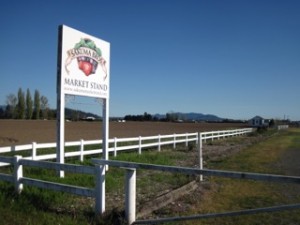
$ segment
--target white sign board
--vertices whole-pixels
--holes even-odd
[[[64,152],[65,142],[65,133],[64,129],[65,117],[65,96],[66,94],[100,98],[103,99],[103,112],[102,135],[103,141],[102,145],[103,151],[102,155],[104,159],[108,159],[109,115],[109,91],[110,69],[110,44],[107,42],[76,30],[62,24],[59,28],[58,54],[57,93],[57,162],[64,164],[65,150]],[[59,171],[60,177],[64,177],[64,171]],[[105,203],[101,203],[101,210],[104,211]],[[103,182],[102,186],[105,186],[105,182]]]
[[[109,98],[110,50],[110,43],[81,32],[66,26],[62,24],[61,60],[61,85],[62,91],[66,94],[102,98],[106,99]]]

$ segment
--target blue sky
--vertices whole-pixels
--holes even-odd
[[[32,96],[35,88],[48,98],[51,108],[56,108],[56,74],[58,26],[63,24],[107,41],[111,43],[110,94],[110,116],[123,116],[129,114],[180,112],[196,112],[217,115],[224,118],[245,119],[258,115],[268,118],[287,118],[300,121],[300,1],[295,0],[279,1],[255,0],[247,1],[239,0],[233,1],[175,0],[93,1],[89,0],[81,1],[12,1],[3,1],[0,8],[1,48],[0,62],[1,67],[0,104],[5,104],[6,96],[11,93],[17,94],[18,88],[31,89]],[[93,99],[76,97],[75,101],[71,99],[65,106],[101,114],[101,105]]]

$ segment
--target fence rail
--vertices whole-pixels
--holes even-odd
[[[157,147],[157,150],[160,151],[161,147],[167,145],[173,145],[173,148],[176,148],[176,145],[184,142],[187,147],[189,142],[196,142],[198,145],[198,133],[186,133],[184,134],[180,134],[162,135],[141,137],[119,138],[115,138],[109,139],[109,147],[108,152],[113,153],[115,157],[118,151],[134,150],[135,148],[140,155],[143,149],[153,147]],[[48,160],[56,158],[56,153],[50,154],[44,154],[42,149],[50,149],[56,148],[56,143],[39,143],[33,142],[32,144],[20,145],[16,146],[0,147],[0,154],[4,153],[24,151],[31,151],[29,156],[25,157],[25,159],[42,160]],[[101,154],[102,152],[101,146],[102,144],[102,140],[79,140],[81,141],[66,142],[64,147],[78,147],[78,149],[73,151],[65,152],[65,157],[74,157],[78,156],[81,162],[84,160],[84,156],[90,155]],[[248,133],[253,132],[253,128],[245,128],[243,129],[226,130],[218,131],[203,132],[201,133],[203,141],[218,139],[227,137],[236,136],[242,135]],[[89,150],[85,148],[93,145],[99,145],[97,149]],[[0,166],[4,166],[8,163],[0,163]]]
[[[277,128],[278,130],[287,129],[289,128],[289,125],[278,125]]]
[[[300,204],[285,205],[262,208],[250,209],[232,212],[209,214],[203,214],[190,216],[176,217],[165,218],[146,220],[136,220],[136,170],[139,169],[156,170],[165,172],[178,173],[182,173],[192,175],[205,175],[239,179],[247,179],[254,180],[271,182],[292,183],[300,184],[300,177],[292,176],[288,176],[265,174],[253,173],[230,171],[199,169],[181,167],[167,166],[149,164],[128,162],[97,159],[92,159],[93,163],[97,165],[101,165],[105,168],[105,165],[113,166],[125,169],[126,170],[125,205],[125,214],[128,224],[154,224],[166,222],[182,221],[187,220],[193,220],[203,218],[230,216],[244,215],[265,212],[270,212],[295,209],[300,209]]]
[[[114,165],[114,161],[98,161],[94,159],[95,167],[85,166],[70,164],[62,164],[54,162],[38,161],[39,160],[56,159],[56,154],[37,155],[37,149],[53,148],[57,145],[55,143],[45,144],[37,144],[35,142],[29,145],[16,146],[0,148],[0,153],[23,151],[31,151],[32,155],[28,157],[16,156],[12,157],[0,156],[0,162],[3,165],[13,165],[14,169],[12,174],[0,174],[0,180],[14,183],[16,192],[21,193],[23,189],[23,185],[28,185],[51,190],[66,192],[73,194],[95,198],[95,207],[96,213],[103,213],[105,210],[105,189],[102,187],[105,182],[105,166],[99,165],[99,163],[104,164],[109,164]],[[115,138],[109,140],[110,145],[109,152],[113,152],[115,156],[118,151],[137,149],[140,155],[143,148],[156,147],[160,151],[162,145],[171,145],[175,148],[177,143],[184,143],[187,147],[189,142],[196,142],[198,146],[200,162],[200,168],[196,169],[180,168],[172,167],[173,172],[197,174],[201,174],[217,176],[225,176],[226,172],[215,171],[211,170],[203,170],[202,159],[202,141],[204,140],[242,135],[253,131],[252,127],[244,129],[197,133],[178,134],[168,135],[162,135],[146,137],[124,138]],[[85,187],[81,187],[29,178],[23,176],[23,166],[35,167],[47,169],[52,169],[58,171],[62,170],[77,173],[95,175],[96,185],[94,189]],[[81,140],[79,141],[65,143],[65,146],[79,146],[79,150],[72,152],[66,152],[64,157],[70,157],[79,156],[82,161],[85,155],[101,154],[102,149],[90,150],[85,150],[85,145],[102,144],[102,140],[97,140],[87,141]],[[127,169],[126,196],[131,195],[130,199],[126,199],[126,208],[128,213],[128,207],[132,207],[133,202],[132,198],[135,187],[135,168],[134,164],[125,162],[124,167],[129,167],[125,165],[130,165],[131,167]],[[135,219],[135,208],[134,211],[130,210],[130,216],[126,215],[130,225],[134,214]],[[250,174],[240,173],[238,177],[249,179]],[[287,177],[285,181],[293,182],[299,178]],[[171,167],[160,167],[159,170],[169,171]],[[148,169],[154,169],[156,165],[147,165]],[[283,179],[281,176],[275,179]]]
[[[300,184],[300,177],[294,176],[289,176],[231,171],[200,169],[181,167],[157,165],[140,163],[127,162],[111,160],[95,159],[91,159],[95,166],[86,166],[70,164],[62,164],[54,162],[41,162],[25,159],[20,156],[16,156],[14,157],[0,157],[0,161],[10,163],[14,166],[14,170],[12,174],[0,174],[0,180],[13,183],[14,183],[16,192],[21,193],[23,189],[23,185],[34,186],[40,188],[69,193],[82,196],[95,198],[95,209],[96,213],[101,212],[100,208],[105,200],[105,192],[101,189],[103,188],[102,183],[105,182],[105,173],[103,174],[105,170],[105,165],[113,166],[125,169],[126,173],[125,192],[125,213],[128,224],[152,224],[175,221],[192,220],[204,218],[230,216],[251,214],[263,212],[271,212],[285,210],[298,209],[300,208],[300,204],[285,205],[262,208],[244,210],[232,212],[194,215],[190,216],[164,218],[151,220],[136,220],[136,170],[141,169],[154,170],[166,172],[187,174],[192,175],[203,175],[224,177],[238,179],[248,179],[261,181],[274,182],[291,183]],[[95,176],[96,184],[94,188],[82,187],[59,183],[35,179],[23,176],[23,167],[25,166],[43,168],[45,169],[62,170],[68,171],[74,173],[89,174]]]
[[[38,161],[24,159],[20,156],[15,156],[13,157],[0,157],[0,161],[12,164],[14,167],[14,172],[11,174],[0,174],[0,180],[10,182],[15,184],[15,190],[19,193],[21,193],[23,189],[23,185],[35,186],[40,188],[53,190],[56,191],[60,191],[78,195],[89,197],[94,197],[94,189],[83,187],[75,186],[59,183],[57,183],[24,177],[23,174],[23,166],[43,168],[44,169],[50,169],[58,171],[62,170],[74,173],[86,174],[95,175],[95,167],[71,164],[62,164],[54,162]]]

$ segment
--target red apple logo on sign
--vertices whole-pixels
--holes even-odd
[[[67,53],[68,53],[68,57],[65,64],[65,68],[68,74],[69,74],[68,66],[72,61],[75,57],[77,59],[78,67],[84,74],[85,76],[89,76],[96,73],[98,65],[99,63],[101,66],[105,74],[104,79],[104,81],[107,77],[107,70],[105,65],[106,63],[105,59],[102,57],[102,53],[100,49],[95,44],[91,39],[86,38],[82,38],[77,44],[75,44],[74,48],[69,50]]]
[[[95,72],[95,69],[93,69],[93,64],[89,62],[89,59],[85,60],[87,59],[81,59],[77,58],[78,62],[78,66],[80,70],[82,70],[86,76],[88,76]]]

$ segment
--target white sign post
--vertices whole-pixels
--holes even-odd
[[[58,61],[57,82],[57,162],[64,163],[64,139],[65,133],[64,129],[65,125],[65,94],[99,98],[103,99],[103,109],[102,114],[103,119],[102,136],[103,143],[102,146],[104,159],[108,159],[109,117],[109,91],[110,69],[110,43],[73,29],[62,24],[59,28]],[[105,212],[105,196],[102,196],[102,202],[100,208],[100,213]],[[100,188],[105,191],[105,179]],[[64,177],[64,171],[59,171],[60,177]]]

